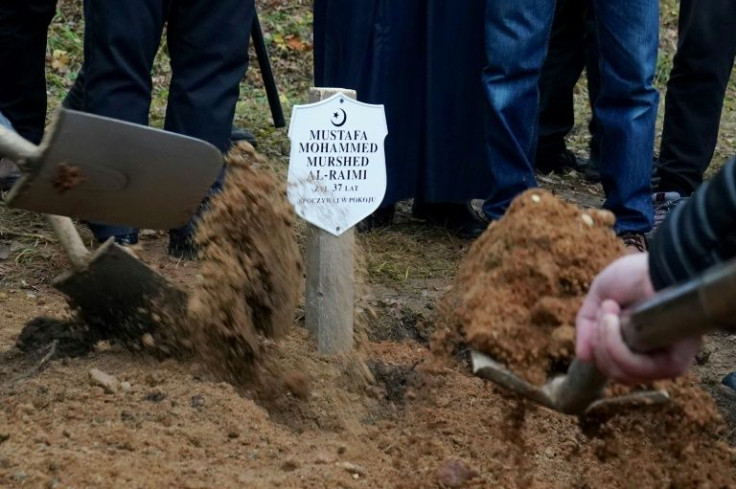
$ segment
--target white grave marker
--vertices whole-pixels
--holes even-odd
[[[354,101],[355,91],[332,88],[311,88],[310,105],[294,106],[289,133],[292,147],[288,179],[288,196],[298,215],[308,222],[306,250],[306,284],[305,325],[317,341],[319,351],[324,354],[344,353],[353,348],[354,296],[354,226],[378,208],[385,194],[386,180],[384,141],[387,131],[384,108]]]
[[[291,149],[288,182],[288,196],[298,215],[308,222],[336,236],[340,235],[368,216],[379,207],[386,191],[386,177],[384,141],[388,131],[383,106],[361,103],[339,92],[332,96],[313,104],[293,106],[289,134]]]

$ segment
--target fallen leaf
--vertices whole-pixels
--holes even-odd
[[[297,36],[290,35],[286,37],[286,44],[290,49],[298,51],[303,52],[311,50],[311,45],[305,42]]]
[[[51,64],[53,69],[60,73],[65,73],[69,71],[69,62],[70,60],[68,55],[65,51],[61,50],[54,50],[52,56],[52,62]]]

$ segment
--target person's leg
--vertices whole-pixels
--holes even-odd
[[[595,107],[600,145],[601,178],[607,199],[603,205],[617,216],[615,230],[620,233],[646,233],[652,226],[652,211],[650,185],[655,125],[659,95],[653,85],[657,58],[658,36],[658,0],[646,0],[631,2],[610,2],[606,0],[597,0],[594,4],[600,62],[601,84]]]
[[[170,10],[167,36],[172,69],[172,75],[165,124],[166,130],[206,140],[225,153],[230,147],[230,138],[233,118],[239,93],[239,84],[245,74],[248,63],[248,46],[255,10],[254,0],[220,0],[214,3],[207,0],[174,0]],[[192,241],[196,223],[193,219],[188,225],[170,231],[170,253],[190,258],[196,253]],[[221,189],[224,176],[224,169],[210,191],[210,196]]]
[[[56,0],[3,0],[0,4],[0,72],[0,110],[12,123],[15,129],[21,136],[34,143],[39,143],[43,135],[46,112],[46,86],[45,71],[47,30],[56,10]]]
[[[539,103],[538,88],[539,78],[546,54],[546,48],[553,19],[555,4],[554,0],[486,0],[486,47],[487,65],[483,73],[488,108],[486,130],[487,156],[492,176],[492,190],[482,209],[490,220],[500,219],[513,198],[528,188],[536,186],[534,171],[534,159],[536,148]]]
[[[245,74],[248,63],[248,45],[255,11],[254,0],[220,0],[214,3],[206,0],[173,0],[169,16],[167,35],[172,71],[165,125],[166,130],[205,140],[224,152],[230,147],[229,138],[236,104],[239,94],[239,84]]]
[[[84,90],[85,82],[84,65],[79,71],[72,87],[62,101],[62,106],[68,109],[80,111],[84,111]]]
[[[490,192],[488,167],[485,162],[484,126],[485,110],[483,103],[485,96],[481,76],[485,61],[484,39],[485,35],[485,4],[481,2],[468,2],[464,8],[458,9],[456,0],[421,0],[413,17],[425,20],[413,29],[405,29],[405,35],[418,37],[418,43],[400,42],[404,45],[403,66],[408,67],[411,59],[415,78],[424,88],[419,94],[424,103],[413,105],[414,111],[403,105],[395,122],[395,126],[405,125],[406,113],[416,114],[419,108],[424,116],[416,116],[421,122],[416,145],[410,146],[415,164],[407,164],[409,158],[402,158],[394,162],[401,172],[393,175],[405,185],[414,184],[412,215],[434,225],[443,226],[457,236],[466,239],[478,237],[488,225],[468,203],[471,199],[486,196]],[[417,92],[408,81],[403,91]],[[423,59],[414,53],[425,52]],[[424,33],[423,38],[414,33]],[[396,139],[397,144],[404,142]]]
[[[597,98],[600,87],[600,65],[598,53],[598,43],[595,30],[595,16],[593,4],[593,0],[587,0],[585,7],[584,19],[585,31],[585,55],[586,59],[585,64],[588,94],[588,98],[592,114],[588,126],[591,137],[589,146],[590,156],[585,169],[585,177],[590,181],[596,182],[600,181],[599,146],[599,131],[597,127],[595,108]]]
[[[78,73],[74,83],[62,102],[63,107],[73,110],[83,111],[84,101],[84,67],[82,67]],[[242,141],[247,142],[257,148],[257,139],[253,133],[243,128],[233,125],[229,136],[230,144],[234,145]]]
[[[584,68],[586,50],[584,17],[586,0],[558,0],[557,2],[547,55],[541,74],[539,84],[540,101],[539,132],[536,162],[536,168],[543,173],[562,170],[568,167],[577,168],[574,158],[570,159],[566,147],[565,138],[574,126],[574,109],[573,90]]]
[[[702,183],[703,175],[711,160],[716,145],[722,108],[726,89],[732,69],[736,49],[736,3],[732,0],[681,0],[680,8],[678,48],[676,53],[665,99],[665,114],[659,162],[657,168],[660,179],[657,190],[661,192],[673,191],[687,197]]]
[[[84,107],[86,112],[144,125],[148,124],[152,85],[150,75],[155,55],[159,46],[165,20],[165,0],[130,0],[112,3],[102,0],[86,0],[86,9],[84,51]]]
[[[358,92],[358,96],[362,101],[367,95],[363,92],[372,92],[379,67],[375,65],[384,58],[384,53],[377,53],[378,48],[387,48],[376,41],[388,42],[390,33],[402,32],[396,25],[387,22],[395,17],[402,18],[399,14],[407,9],[407,2],[397,2],[395,6],[401,11],[396,14],[393,3],[380,0],[314,0],[314,74],[316,87],[329,86],[354,89]]]
[[[389,133],[385,141],[387,188],[381,207],[358,225],[359,232],[390,225],[394,214],[394,203],[415,196],[423,160],[425,129],[424,124],[406,124],[407,114],[411,114],[412,120],[423,121],[426,115],[426,20],[427,0],[314,0],[315,82],[318,86],[338,87],[356,89],[359,101],[384,105]]]
[[[325,74],[327,26],[327,10],[330,0],[314,0],[312,4],[313,20],[313,75],[316,87],[321,87],[325,86]]]
[[[158,49],[165,20],[165,2],[161,0],[128,0],[111,3],[104,0],[85,0],[84,81],[84,111],[139,124],[147,125],[151,95],[151,80],[150,75],[155,55]],[[122,241],[137,242],[137,229],[89,223],[89,227],[98,240],[103,240],[111,236],[122,237]]]

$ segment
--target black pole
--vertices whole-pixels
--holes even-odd
[[[257,12],[254,15],[253,24],[251,34],[254,46],[262,76],[275,128],[281,128],[286,126],[283,112],[275,79],[273,73],[259,18]]]

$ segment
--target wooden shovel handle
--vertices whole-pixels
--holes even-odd
[[[736,324],[736,258],[724,264],[720,264],[707,270],[700,275],[679,285],[663,290],[648,300],[641,303],[624,312],[622,316],[622,335],[625,342],[633,351],[646,352],[666,347],[680,340],[690,337],[697,337],[715,330]]]
[[[684,283],[659,292],[651,298],[625,311],[621,317],[622,338],[633,351],[646,352],[666,347],[679,340],[704,334],[736,323],[736,259],[719,265]],[[569,414],[581,414],[593,402],[599,398],[607,380],[593,363],[585,363],[576,358],[570,367],[563,381],[552,385],[550,391],[556,409]]]
[[[38,148],[34,145],[13,131],[3,126],[0,126],[0,156],[6,156],[20,166],[26,161],[34,158],[38,153]]]
[[[75,271],[83,270],[87,266],[90,253],[85,246],[71,219],[67,217],[52,215],[46,215],[54,231],[62,245]]]

